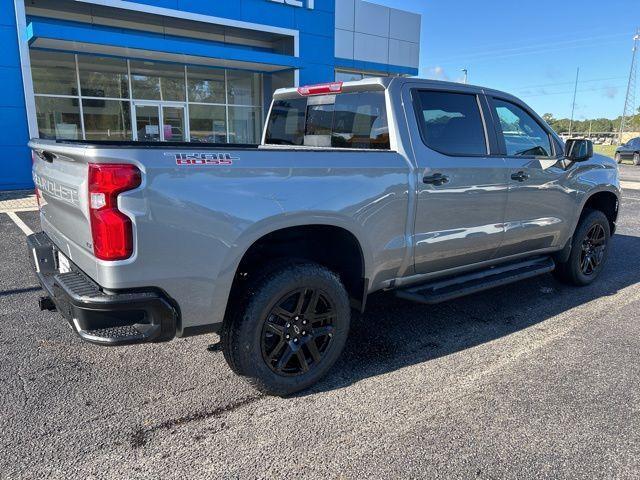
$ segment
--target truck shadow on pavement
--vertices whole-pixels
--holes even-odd
[[[354,314],[348,342],[342,357],[323,381],[300,395],[306,395],[345,387],[361,380],[441,357],[491,341],[528,328],[573,308],[605,296],[612,295],[626,287],[640,282],[640,237],[616,234],[613,238],[609,258],[600,278],[589,286],[580,288],[563,285],[550,274],[436,305],[422,305],[399,299],[389,292],[376,293],[370,297],[366,312],[362,315]]]

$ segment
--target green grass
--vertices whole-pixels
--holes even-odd
[[[612,158],[613,158],[615,153],[616,147],[615,145],[594,145],[594,152],[600,154],[608,156]]]

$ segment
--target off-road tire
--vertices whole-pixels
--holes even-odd
[[[234,310],[228,317],[222,332],[222,342],[225,359],[234,372],[242,376],[256,389],[270,395],[285,396],[306,389],[320,380],[331,368],[342,352],[348,335],[351,314],[349,298],[345,288],[337,275],[321,265],[305,261],[291,261],[270,266],[257,275],[245,288],[234,304]],[[263,328],[275,306],[290,293],[303,288],[316,289],[331,300],[335,309],[334,330],[329,344],[321,359],[306,371],[295,375],[281,375],[272,370],[263,354]]]
[[[572,238],[571,252],[566,262],[557,263],[554,273],[557,278],[565,283],[578,286],[586,286],[593,282],[600,274],[605,264],[610,248],[610,227],[609,222],[604,213],[598,210],[586,209],[583,213]],[[583,260],[583,246],[587,240],[587,235],[594,228],[598,230],[600,226],[604,237],[604,249],[602,257],[596,266],[590,274],[585,274],[582,267],[581,260]]]

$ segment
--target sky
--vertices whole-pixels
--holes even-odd
[[[576,70],[580,69],[575,111],[575,119],[619,117],[623,109],[632,55],[633,35],[640,26],[640,0],[484,0],[368,0],[373,2],[422,14],[420,77],[457,81],[461,80],[463,67],[468,69],[469,83],[506,91],[522,99],[540,114],[551,113],[557,118],[571,117]],[[640,90],[635,103],[640,107]],[[638,82],[640,88],[640,68]]]

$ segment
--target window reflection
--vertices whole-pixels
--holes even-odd
[[[43,97],[36,97],[36,114],[39,133],[39,137],[45,139],[58,139],[75,140],[82,139],[82,134],[79,107],[75,99],[67,98]]]
[[[76,74],[75,59],[73,54],[33,50],[30,55],[34,93],[39,94],[72,95],[78,95]]]
[[[262,74],[247,71],[139,60],[59,52],[31,50],[31,59],[38,125],[41,138],[103,140],[131,140],[148,141],[161,139],[160,128],[165,128],[164,139],[212,143],[259,143],[261,135],[263,118],[262,97]],[[165,125],[161,127],[159,111],[165,115]],[[136,104],[135,112],[131,102]]]
[[[80,55],[78,59],[79,73],[82,96],[93,97],[122,98],[128,98],[129,94],[127,64],[125,59],[119,59],[104,57],[89,57]]]
[[[104,140],[123,141],[132,139],[131,124],[131,118],[129,102],[113,100],[101,100],[83,99],[83,112],[86,140]]]
[[[225,71],[221,69],[193,67],[187,67],[188,79],[188,97],[190,102],[207,103],[217,103],[222,104],[226,103],[225,84]]]
[[[219,143],[227,143],[226,120],[226,108],[222,106],[196,105],[190,105],[189,110],[190,134],[192,142]]]

